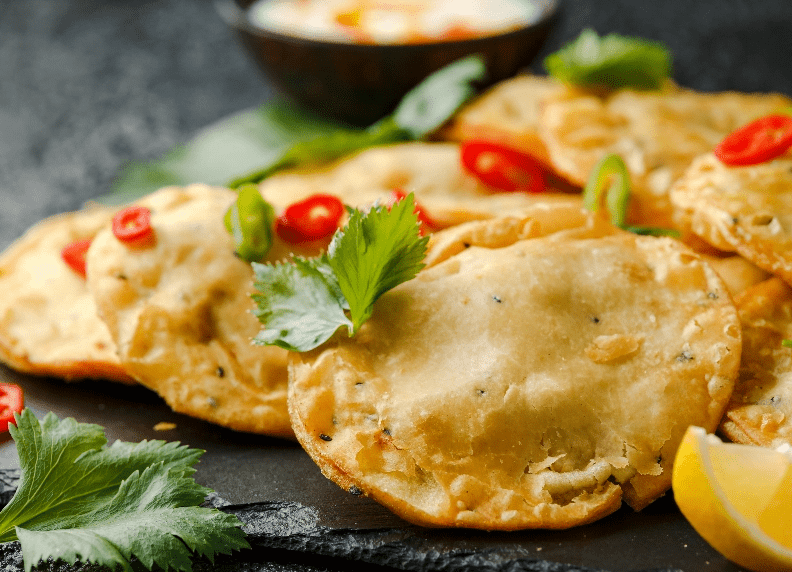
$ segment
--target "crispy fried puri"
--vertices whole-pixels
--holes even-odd
[[[718,256],[699,253],[711,265],[716,272],[723,280],[730,294],[734,298],[741,294],[746,290],[752,286],[770,278],[771,275],[739,255],[722,255]]]
[[[564,86],[548,76],[528,75],[519,75],[498,83],[459,111],[439,136],[453,141],[484,140],[497,142],[523,150],[550,166],[550,160],[546,147],[539,135],[543,101],[564,91]]]
[[[792,349],[782,346],[782,339],[792,339],[792,288],[780,279],[774,277],[747,290],[735,300],[743,326],[743,351],[739,377],[720,427],[722,433],[735,442],[772,447],[777,447],[785,443],[792,446]]]
[[[422,525],[507,530],[530,528],[565,528],[596,520],[618,509],[622,498],[639,510],[669,489],[673,456],[686,428],[692,423],[714,431],[729,398],[738,369],[741,346],[739,319],[721,280],[698,256],[675,240],[622,234],[577,240],[562,233],[492,249],[473,246],[420,273],[417,278],[386,293],[376,302],[373,316],[353,340],[341,335],[313,352],[290,355],[289,411],[297,438],[326,475],[343,488],[368,495],[409,521]]]
[[[9,366],[26,373],[59,377],[69,380],[86,378],[105,379],[127,383],[134,383],[121,367],[110,334],[98,315],[84,278],[72,270],[61,258],[61,250],[70,242],[90,238],[111,219],[113,210],[96,206],[85,210],[55,216],[44,220],[32,227],[0,256],[0,359]]]
[[[559,201],[574,202],[579,200],[577,196],[551,191],[539,194],[493,192],[464,170],[461,164],[459,146],[454,143],[433,143],[414,142],[370,148],[321,169],[300,169],[275,175],[262,182],[260,187],[263,197],[280,209],[296,201],[317,193],[328,193],[339,197],[346,204],[357,207],[365,207],[377,201],[387,201],[395,188],[414,193],[418,202],[441,229],[471,220],[491,218],[505,212],[528,207],[537,202]]]
[[[250,265],[234,255],[234,241],[223,226],[223,214],[237,195],[231,190],[200,185],[183,188],[165,188],[139,201],[151,209],[156,241],[152,247],[136,248],[120,243],[108,228],[97,235],[88,253],[88,282],[101,316],[116,342],[121,362],[127,371],[144,385],[155,391],[176,411],[237,430],[286,437],[292,436],[286,406],[286,350],[253,345],[250,340],[259,330],[259,323],[250,313],[253,308],[251,297],[253,275]],[[284,254],[281,246],[274,249],[273,257]]]
[[[597,162],[606,154],[615,153],[623,158],[631,175],[633,195],[629,216],[632,223],[659,226],[680,226],[674,219],[668,195],[670,187],[696,157],[711,150],[723,137],[749,121],[792,104],[792,99],[777,94],[703,93],[679,89],[672,86],[661,92],[642,92],[621,89],[606,96],[569,92],[544,103],[540,134],[548,149],[554,167],[573,182],[583,185]]]
[[[757,266],[792,283],[792,157],[789,153],[772,161],[753,166],[735,167],[725,166],[713,154],[708,153],[696,159],[681,179],[673,187],[670,194],[673,204],[688,221],[693,232],[712,245],[722,250],[736,252]]]

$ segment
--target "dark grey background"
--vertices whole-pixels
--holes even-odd
[[[78,208],[87,200],[107,193],[114,177],[124,164],[155,159],[205,126],[232,113],[262,104],[275,94],[214,11],[211,0],[0,0],[0,248],[4,247],[35,222],[54,213]],[[646,37],[667,43],[675,55],[674,77],[680,84],[702,90],[780,91],[792,96],[792,0],[565,0],[557,25],[540,57],[573,38],[585,27]],[[336,553],[355,555],[376,544],[382,559],[369,562],[400,562],[411,553],[437,559],[433,569],[498,570],[528,569],[471,558],[464,566],[446,568],[437,546],[459,547],[464,541],[477,550],[500,541],[495,536],[450,532],[446,545],[427,532],[392,541],[388,538],[374,540],[362,533],[342,537],[331,529],[315,528],[284,536],[292,545],[278,540],[277,531],[263,527],[257,537],[260,547],[252,561],[224,560],[223,570],[351,570],[349,563],[323,559],[317,564],[291,564],[296,553],[271,552],[270,545],[311,553],[321,546],[347,547]],[[209,484],[235,478],[226,468],[228,451],[244,451],[246,461],[256,466],[258,456],[288,459],[268,473],[245,472],[246,478],[265,479],[271,510],[301,511],[282,507],[277,502],[315,498],[319,492],[345,518],[357,503],[326,482],[293,444],[270,442],[262,449],[261,442],[179,417],[180,439],[221,452],[205,456],[198,475]],[[62,416],[93,407],[95,421],[112,428],[114,437],[137,441],[156,420],[168,418],[167,408],[146,391],[89,385],[59,397],[62,383],[23,378],[3,369],[4,376],[24,384],[30,395],[38,394],[37,414],[53,408]],[[545,547],[544,554],[552,561],[565,561],[571,549],[584,555],[595,547],[616,553],[608,538],[624,547],[648,544],[627,512],[602,525],[573,531],[562,543],[553,533],[508,536],[514,542]],[[708,572],[736,570],[716,556],[690,529],[680,525],[672,500],[666,498],[641,519],[657,535]],[[0,570],[19,570],[19,557],[0,546]],[[230,500],[255,494],[249,487],[234,493],[233,482],[223,490]],[[624,569],[645,569],[645,563],[626,552]],[[536,569],[572,571],[581,568],[539,562]],[[289,484],[297,479],[311,486],[294,494]],[[375,517],[387,520],[388,513],[372,511]],[[365,564],[354,569],[379,570]],[[300,476],[287,473],[299,467]]]

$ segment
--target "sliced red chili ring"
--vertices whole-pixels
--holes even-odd
[[[329,237],[336,231],[344,212],[344,206],[341,200],[333,195],[323,194],[315,194],[286,208],[282,215],[277,219],[276,228],[277,234],[284,240],[291,243],[299,243],[313,241]]]
[[[417,216],[419,222],[421,223],[420,234],[422,237],[427,231],[432,232],[437,229],[439,225],[435,221],[416,200],[415,205],[414,212]],[[394,204],[407,197],[407,193],[402,190],[397,188],[392,191],[393,200],[391,201],[391,205]]]
[[[14,413],[21,413],[24,405],[23,391],[21,387],[15,384],[5,383],[0,383],[0,433],[8,431],[8,425],[14,423]]]
[[[133,205],[118,212],[112,219],[112,230],[117,239],[129,245],[143,245],[148,244],[153,237],[154,233],[151,223],[151,211],[147,208],[143,206]]]
[[[759,164],[769,161],[783,154],[792,146],[792,116],[780,114],[776,114],[760,118],[734,131],[721,141],[713,150],[716,157],[723,163],[730,166],[743,166]]]
[[[61,252],[61,256],[65,263],[73,270],[84,278],[86,275],[86,255],[92,241],[91,237],[70,243],[63,248]]]
[[[531,193],[538,193],[547,189],[546,170],[538,160],[528,154],[512,148],[490,142],[473,140],[463,143],[461,147],[461,161],[463,166],[486,186],[506,192],[523,191]]]

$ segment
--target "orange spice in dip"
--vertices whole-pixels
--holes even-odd
[[[404,44],[448,41],[493,35],[517,29],[533,22],[541,14],[538,4],[531,0],[259,0],[250,7],[248,14],[252,23],[264,29],[297,37],[345,43],[390,44]]]

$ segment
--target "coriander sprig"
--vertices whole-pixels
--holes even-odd
[[[414,196],[411,194],[391,207],[376,205],[366,212],[353,210],[346,226],[335,234],[326,254],[312,259],[294,257],[291,261],[272,264],[253,263],[256,293],[253,297],[257,305],[256,315],[265,326],[254,339],[255,343],[278,346],[293,351],[309,351],[329,340],[339,328],[345,327],[351,337],[371,315],[375,301],[385,292],[411,279],[422,269],[428,238],[419,235],[420,226],[415,209]]]
[[[77,560],[131,571],[133,557],[150,570],[156,565],[166,570],[190,571],[192,554],[210,558],[249,546],[236,516],[199,506],[210,490],[196,483],[192,477],[196,463],[203,451],[164,441],[116,442],[108,446],[103,429],[98,425],[78,423],[72,418],[61,420],[51,412],[40,421],[26,408],[9,429],[20,457],[21,478],[15,495],[0,513],[0,542],[20,540],[26,572],[43,560],[54,557],[73,565]]]

